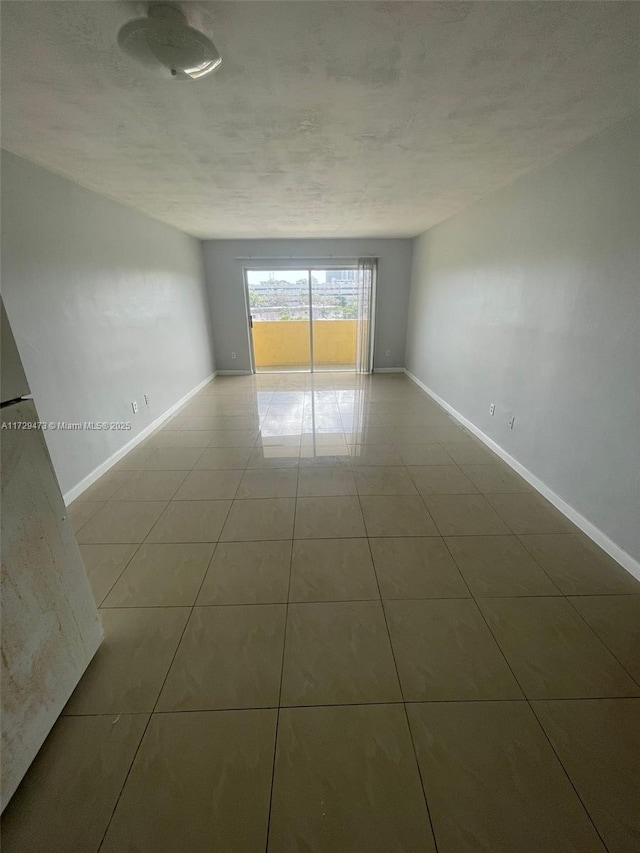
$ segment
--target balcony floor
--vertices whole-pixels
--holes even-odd
[[[269,365],[264,367],[260,366],[256,366],[256,373],[262,374],[265,373],[307,373],[311,372],[310,366],[287,365]],[[355,364],[328,364],[326,365],[315,365],[313,372],[355,372]]]

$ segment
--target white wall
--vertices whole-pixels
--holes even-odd
[[[211,305],[217,364],[219,370],[250,370],[250,347],[248,335],[243,276],[243,267],[248,264],[239,258],[273,259],[300,258],[325,262],[333,257],[356,259],[360,256],[375,255],[379,256],[374,368],[403,367],[406,342],[406,319],[410,282],[412,241],[408,239],[352,239],[338,240],[320,239],[316,240],[213,240],[204,242],[205,264]],[[389,348],[392,353],[391,358],[384,355]],[[231,351],[236,353],[236,359],[231,359]],[[271,262],[277,267],[277,259]]]
[[[2,282],[4,303],[42,421],[132,421],[132,432],[47,432],[46,438],[63,492],[68,491],[214,371],[208,307],[200,241],[83,188],[8,152],[2,151]],[[136,399],[140,413],[134,415],[129,404]],[[145,407],[143,393],[151,394],[151,407]]]
[[[407,345],[407,366],[420,380],[497,443],[628,554],[640,557],[640,121],[637,115],[585,143],[543,170],[533,173],[430,230],[415,241]],[[510,414],[517,416],[514,431],[507,429]],[[489,404],[496,403],[496,416],[489,417]]]

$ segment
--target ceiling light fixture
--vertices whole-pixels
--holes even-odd
[[[124,25],[120,30],[117,38],[120,48],[128,55],[152,71],[165,77],[180,80],[190,80],[199,79],[208,75],[220,66],[222,59],[214,43],[203,33],[189,26],[185,16],[178,8],[162,3],[150,5],[148,12],[148,17],[135,19]]]

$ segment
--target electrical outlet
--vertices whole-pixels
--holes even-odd
[[[515,416],[512,416],[508,423],[511,430],[513,430],[515,421]]]
[[[391,349],[387,349],[386,352],[386,357],[391,357],[392,353],[392,351]]]
[[[131,404],[132,410],[134,414],[138,413],[138,405],[137,401],[132,401]]]
[[[151,398],[150,394],[146,393],[144,395],[145,404],[148,406],[150,405]]]
[[[491,403],[489,409],[490,416],[494,416],[495,412],[495,404]]]
[[[236,353],[234,352],[231,353],[231,358],[234,359],[236,358]]]

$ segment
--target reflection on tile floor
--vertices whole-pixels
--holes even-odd
[[[639,849],[640,816],[635,795],[640,771],[640,585],[404,376],[337,373],[242,376],[216,379],[81,496],[69,510],[105,628],[105,641],[2,818],[4,853],[227,851],[231,853],[460,853],[483,850],[493,853],[630,853]]]

